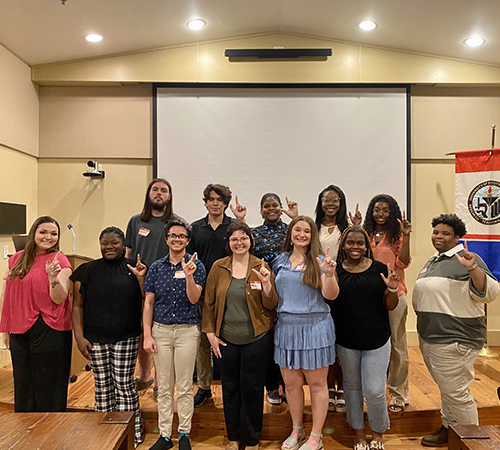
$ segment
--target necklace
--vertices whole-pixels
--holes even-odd
[[[380,237],[384,235],[385,235],[386,231],[380,231],[376,233],[375,234],[376,237]]]
[[[342,264],[343,264],[344,269],[348,271],[352,271],[356,268],[360,269],[363,268],[364,265],[366,265],[367,258],[363,257],[363,259],[359,262],[355,264],[348,262],[350,261],[344,260]]]

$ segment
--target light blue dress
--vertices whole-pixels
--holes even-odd
[[[275,346],[274,355],[275,361],[280,367],[311,370],[332,365],[335,361],[335,330],[329,307],[326,303],[320,289],[315,289],[303,283],[302,279],[304,266],[300,264],[292,270],[290,269],[289,252],[284,252],[276,258],[273,265],[273,270],[276,276],[275,283],[279,298],[277,310],[278,316],[275,332]]]

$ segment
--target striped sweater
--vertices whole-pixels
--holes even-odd
[[[457,342],[476,349],[481,349],[485,342],[486,336],[486,321],[483,303],[492,302],[500,292],[500,287],[496,279],[479,256],[475,254],[476,262],[486,275],[484,291],[479,293],[473,285],[468,272],[457,259],[455,255],[457,253],[463,256],[463,246],[460,244],[441,254],[437,253],[428,260],[418,277],[413,290],[413,306],[417,316],[417,329],[420,337],[427,342],[445,344]]]

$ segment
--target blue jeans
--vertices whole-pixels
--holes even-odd
[[[337,344],[336,348],[341,364],[344,377],[344,389],[347,412],[347,420],[351,427],[356,430],[364,429],[363,395],[365,397],[370,428],[375,432],[383,433],[390,427],[385,389],[386,376],[391,350],[390,339],[386,344],[375,350],[356,350],[345,348]]]

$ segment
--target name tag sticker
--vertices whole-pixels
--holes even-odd
[[[422,274],[426,272],[428,268],[428,266],[425,266],[425,268],[424,266],[420,272],[420,274]]]
[[[262,290],[262,286],[260,281],[251,281],[250,284],[252,290]]]
[[[298,264],[295,269],[299,271],[304,271],[306,267],[305,264],[301,263],[302,264]]]
[[[150,230],[146,228],[141,227],[139,230],[138,235],[146,237],[147,236],[150,234]]]
[[[180,270],[182,271],[176,271],[174,277],[174,278],[178,279],[182,279],[186,278],[186,276],[184,272],[184,271]]]

